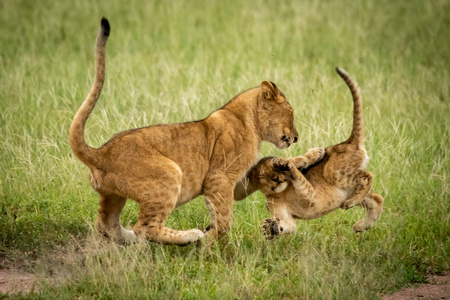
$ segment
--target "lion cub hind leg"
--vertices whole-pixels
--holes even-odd
[[[370,229],[375,221],[381,216],[383,204],[383,197],[374,193],[370,192],[364,199],[361,203],[360,206],[364,207],[367,211],[365,218],[356,222],[353,227],[354,232],[361,232]]]
[[[373,174],[369,172],[365,171],[358,171],[358,173],[354,176],[352,180],[354,183],[354,190],[347,200],[342,204],[341,208],[348,209],[356,205],[359,205],[370,190],[373,179]]]
[[[126,202],[126,198],[116,195],[106,195],[100,194],[100,205],[99,214],[95,222],[95,226],[97,231],[101,234],[112,239],[117,241],[121,243],[128,243],[137,242],[138,240],[137,236],[135,235],[133,231],[123,228],[120,224],[120,215],[124,206]]]
[[[150,241],[168,245],[185,245],[196,241],[204,236],[203,232],[197,229],[195,229],[184,231],[180,231],[165,227],[166,219],[175,207],[178,194],[178,187],[172,188],[167,187],[167,181],[164,190],[157,192],[149,192],[141,196],[137,201],[140,206],[139,218],[133,229],[138,237],[142,237]]]
[[[140,211],[138,221],[134,226],[133,230],[137,235],[151,241],[169,245],[185,245],[196,241],[204,236],[203,232],[197,229],[182,231],[178,231],[165,226],[166,219],[175,207],[181,192],[182,173],[178,166],[172,161],[163,157],[151,161],[151,165],[146,166],[141,170],[150,170],[142,176],[126,178],[129,184],[128,189],[134,194],[129,197],[133,199],[140,205]]]

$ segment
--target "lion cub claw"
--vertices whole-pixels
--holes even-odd
[[[276,169],[277,170],[281,172],[286,172],[290,170],[290,162],[288,159],[281,157],[277,157],[273,159],[273,164]]]

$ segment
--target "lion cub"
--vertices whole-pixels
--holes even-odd
[[[369,159],[363,145],[363,134],[362,101],[357,84],[351,80],[343,69],[335,68],[339,75],[344,79],[351,91],[354,105],[353,122],[353,130],[348,140],[325,149],[319,148],[309,150],[305,155],[292,158],[266,157],[260,160],[257,165],[249,171],[247,186],[244,188],[242,183],[235,188],[235,197],[239,198],[258,189],[266,195],[268,208],[274,219],[264,219],[262,229],[268,239],[272,239],[274,236],[293,232],[296,228],[295,219],[312,219],[320,217],[338,208],[348,209],[356,205],[364,207],[367,211],[366,217],[354,224],[353,231],[359,232],[369,229],[380,216],[382,211],[383,200],[381,196],[370,191],[373,175],[366,170]]]
[[[72,121],[69,134],[71,150],[90,169],[89,182],[100,197],[100,209],[95,225],[98,232],[121,241],[135,241],[140,237],[159,243],[180,245],[194,242],[206,236],[213,238],[223,235],[231,227],[233,200],[233,190],[237,182],[255,162],[259,147],[262,141],[268,141],[280,148],[285,148],[298,141],[298,134],[294,124],[293,110],[285,96],[273,82],[264,81],[258,87],[242,92],[222,107],[202,120],[177,124],[156,125],[119,132],[97,150],[86,143],[84,136],[85,125],[99,98],[105,78],[105,65],[106,43],[110,33],[110,24],[106,19],[102,19],[96,45],[96,71],[95,80],[91,90]],[[193,229],[181,231],[166,227],[166,219],[173,210],[200,195],[204,195],[211,219],[211,223],[206,233],[198,229]],[[120,224],[120,215],[127,199],[135,200],[140,206],[139,219],[132,231],[124,229]]]

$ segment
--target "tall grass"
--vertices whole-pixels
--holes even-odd
[[[446,1],[348,1],[136,1],[72,2],[0,0],[0,245],[10,259],[19,257],[33,263],[32,268],[44,282],[38,294],[27,297],[56,298],[243,298],[368,299],[407,284],[422,281],[426,272],[437,272],[450,268],[449,182],[450,112],[449,84],[450,56],[450,3]],[[151,124],[181,122],[203,118],[240,92],[265,80],[277,82],[294,108],[300,143],[282,151],[267,143],[262,146],[261,155],[298,155],[313,147],[330,145],[346,139],[351,129],[351,97],[344,83],[332,70],[337,65],[345,68],[362,88],[367,149],[371,158],[370,169],[375,175],[373,190],[385,197],[384,213],[371,231],[354,235],[350,226],[364,214],[363,210],[338,211],[318,220],[299,222],[298,233],[267,243],[259,232],[260,221],[268,215],[262,195],[256,194],[234,205],[234,226],[228,237],[206,252],[194,245],[182,248],[143,244],[121,247],[101,240],[91,230],[97,207],[97,196],[87,182],[87,168],[74,157],[68,144],[68,129],[72,118],[88,91],[93,78],[94,43],[100,19],[103,15],[109,18],[113,29],[107,47],[107,79],[101,98],[87,124],[86,137],[91,146],[100,146],[118,131]],[[176,229],[205,228],[209,223],[207,211],[201,197],[174,211],[167,224]],[[129,201],[121,218],[124,225],[131,226],[137,221],[138,207]],[[47,280],[56,273],[58,279]]]

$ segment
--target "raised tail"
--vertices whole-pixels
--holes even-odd
[[[102,18],[99,32],[97,37],[96,44],[95,71],[96,70],[94,82],[88,95],[74,117],[69,131],[70,145],[73,152],[87,167],[97,166],[96,150],[86,144],[84,136],[85,125],[89,116],[94,108],[99,97],[104,83],[105,73],[105,63],[106,43],[110,33],[110,24],[106,18]]]
[[[360,93],[359,88],[356,82],[354,82],[344,70],[336,66],[337,73],[341,76],[348,86],[352,94],[353,100],[353,128],[350,136],[346,143],[354,144],[363,147],[363,141],[364,137],[363,132],[363,122],[362,103],[362,99]]]

